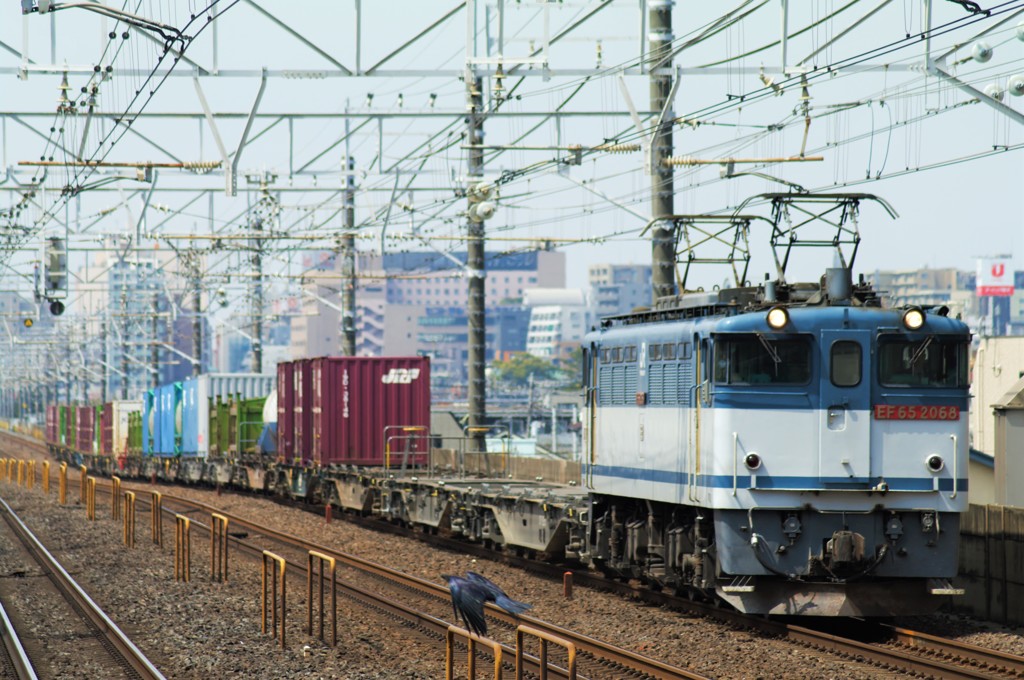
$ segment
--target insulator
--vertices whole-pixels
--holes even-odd
[[[610,153],[629,153],[639,151],[642,147],[638,144],[603,144],[596,147],[594,149]]]

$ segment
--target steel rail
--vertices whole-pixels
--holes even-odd
[[[1024,677],[1024,657],[1010,653],[957,641],[951,645],[949,640],[932,635],[895,626],[882,626],[890,631],[893,640],[905,646],[926,651],[933,654],[954,655],[990,673],[1002,673],[1012,677]]]
[[[0,631],[7,656],[16,675],[18,680],[37,680],[38,677],[31,662],[11,621],[7,614],[6,609],[0,603]]]
[[[1024,657],[896,627],[890,627],[892,642],[924,652],[924,656],[842,637],[807,627],[749,615],[700,602],[690,601],[671,594],[604,578],[582,570],[573,570],[577,585],[587,585],[639,598],[651,603],[712,617],[727,623],[757,630],[817,649],[887,665],[909,673],[922,673],[939,677],[980,679],[993,677],[993,673],[1001,672],[1010,677],[1024,677]],[[470,554],[503,561],[536,572],[559,577],[566,570],[564,565],[547,565],[504,554],[497,554],[480,546],[432,535],[429,539]],[[315,548],[324,551],[351,566],[391,579],[392,569],[320,546]],[[305,543],[301,539],[233,517],[232,523],[245,524],[255,531],[297,547]],[[372,521],[360,521],[361,526],[427,540],[426,536],[398,526]],[[492,616],[512,626],[517,619],[490,605]],[[447,590],[439,585],[409,577],[422,585],[421,590],[446,594]],[[165,496],[206,511],[217,511],[211,506],[174,496]],[[536,627],[552,631],[556,628],[527,617],[520,617]],[[588,653],[585,636],[580,636],[579,650]],[[554,633],[573,640],[571,631]],[[22,443],[37,444],[34,440],[18,436]],[[700,677],[683,675],[667,677]],[[941,660],[927,655],[942,656]]]
[[[403,573],[380,564],[329,548],[259,524],[203,503],[164,493],[162,497],[165,512],[173,512],[168,507],[168,503],[206,512],[216,512],[228,518],[233,527],[243,527],[286,545],[306,551],[315,550],[334,557],[340,562],[358,570],[413,588],[427,594],[447,600],[450,595],[446,587]],[[490,615],[513,628],[522,622],[547,633],[571,641],[580,653],[586,654],[599,661],[606,661],[656,678],[698,680],[704,676],[659,661],[540,620],[525,616],[512,616],[488,602],[487,606]],[[449,624],[431,616],[410,610],[401,605],[347,586],[349,596],[356,599],[372,598],[374,603],[416,618],[418,625],[443,626],[435,630],[443,636]],[[249,550],[261,550],[235,537],[229,539]],[[306,565],[295,563],[295,568],[305,572]],[[515,649],[506,647],[505,651],[514,655]],[[552,672],[560,673],[564,670],[552,668]],[[338,588],[346,588],[340,580]],[[140,502],[144,502],[144,495],[140,495]]]
[[[4,500],[0,498],[0,511],[9,525],[43,568],[48,572],[57,588],[79,609],[114,651],[113,656],[120,656],[120,661],[144,680],[166,680],[163,675],[76,582],[37,538]]]

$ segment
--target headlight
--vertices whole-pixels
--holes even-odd
[[[937,472],[941,471],[944,467],[944,460],[938,455],[930,455],[926,461],[926,464],[929,470],[933,472]]]
[[[923,326],[925,319],[925,314],[920,308],[912,307],[904,312],[902,319],[903,325],[909,330],[918,330]]]
[[[760,456],[756,453],[748,453],[744,459],[744,463],[747,468],[751,470],[756,470],[760,468],[761,464],[761,460]]]
[[[770,327],[776,330],[781,329],[787,325],[789,321],[789,315],[786,309],[782,307],[774,307],[767,313],[767,322]]]

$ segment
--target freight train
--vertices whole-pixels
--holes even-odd
[[[206,392],[184,384],[146,394],[142,415],[128,416],[124,458],[87,427],[89,407],[47,409],[46,438],[53,454],[123,474],[227,484],[324,503],[538,558],[585,564],[606,574],[722,601],[746,613],[822,616],[889,616],[932,611],[957,591],[950,582],[957,573],[959,514],[967,509],[968,328],[941,308],[887,308],[874,290],[842,269],[811,285],[776,282],[663,298],[654,308],[605,319],[584,340],[585,439],[580,481],[566,485],[467,475],[459,464],[442,471],[435,463],[429,427],[429,361],[424,358],[319,358],[279,364],[275,395],[262,409],[276,425],[275,453],[248,446],[237,415],[222,445],[212,446],[224,407],[213,377]],[[186,436],[204,409],[211,433],[207,450]],[[255,412],[242,396],[227,396],[228,413]],[[189,402],[186,394],[205,395],[207,403]]]

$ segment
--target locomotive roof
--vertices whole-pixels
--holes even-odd
[[[812,331],[824,327],[836,327],[905,330],[901,323],[901,313],[910,306],[892,307],[884,304],[881,295],[868,284],[862,282],[852,286],[847,297],[837,299],[830,297],[823,285],[814,283],[777,283],[753,287],[725,288],[713,291],[696,291],[659,299],[653,308],[638,309],[628,314],[601,318],[600,329],[609,329],[685,320],[717,320],[717,329],[726,332],[771,332],[762,313],[774,307],[785,307],[796,321],[802,320],[807,325],[790,331]],[[927,313],[927,324],[920,332],[935,333],[967,333],[967,326],[960,321],[946,317],[946,310],[923,307]]]

